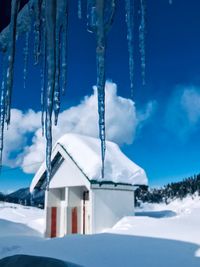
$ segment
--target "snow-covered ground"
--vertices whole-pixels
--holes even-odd
[[[138,209],[135,213],[136,217],[126,217],[117,223],[110,232],[112,233],[133,235],[151,237],[161,238],[173,240],[177,240],[199,244],[200,244],[200,200],[198,197],[192,198],[189,197],[182,200],[176,200],[167,205],[163,204],[143,204],[142,208]]]
[[[44,210],[36,208],[31,207],[27,207],[11,203],[8,203],[0,202],[0,238],[3,236],[23,235],[34,236],[43,236],[44,230]]]
[[[64,238],[50,239],[45,239],[41,235],[44,229],[43,222],[44,215],[43,211],[35,208],[28,208],[17,205],[9,204],[0,204],[0,258],[18,254],[24,254],[51,257],[79,264],[79,265],[91,267],[112,267],[153,266],[166,267],[170,266],[177,267],[200,267],[200,232],[199,228],[200,222],[200,198],[196,197],[193,199],[187,198],[182,201],[174,201],[168,205],[155,205],[146,204],[141,208],[137,210],[135,217],[125,217],[112,228],[101,234],[84,236],[78,235],[70,235]]]

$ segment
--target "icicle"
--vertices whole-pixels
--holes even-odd
[[[82,17],[82,4],[81,0],[78,0],[78,18],[81,19]]]
[[[105,138],[105,38],[104,15],[104,11],[105,7],[104,4],[104,0],[97,1],[93,0],[88,0],[87,7],[87,27],[88,31],[96,34],[97,42],[96,52],[97,72],[97,83],[98,103],[99,125],[99,135],[101,143],[101,152],[102,164],[102,168],[101,175],[103,180],[104,176],[104,164],[106,147]]]
[[[105,6],[104,13],[104,28],[106,34],[110,29],[113,23],[115,11],[116,6],[115,4],[115,0],[110,0],[108,3],[107,1]]]
[[[44,118],[45,102],[45,95],[46,81],[45,77],[46,73],[46,51],[44,54],[43,62],[43,66],[41,70],[41,113],[42,111],[41,118],[42,132],[42,136],[44,136],[45,127],[43,126],[45,125],[44,122]]]
[[[97,67],[97,81],[98,103],[99,125],[99,135],[101,143],[102,170],[102,180],[104,177],[104,164],[106,147],[105,136],[105,61],[106,39],[106,34],[110,28],[112,24],[115,11],[115,0],[109,1],[101,0],[97,1],[93,0],[88,0],[87,5],[87,28],[89,32],[96,33],[97,43],[96,53]]]
[[[129,71],[130,81],[131,95],[133,98],[134,86],[134,53],[133,55],[134,49],[134,39],[133,41],[134,35],[134,0],[126,0],[125,7],[126,16],[127,32],[128,51],[129,55]]]
[[[2,79],[1,92],[0,109],[0,169],[2,165],[3,145],[4,147],[4,131],[5,113],[5,82],[6,78],[5,63],[5,56],[4,54],[3,63],[3,70]]]
[[[62,70],[62,94],[64,95],[67,83],[67,39],[68,21],[68,0],[66,0],[65,2],[64,0],[65,6],[63,7],[64,13],[63,23],[62,30],[62,46],[61,44],[62,56],[61,62]]]
[[[105,139],[106,139],[105,134],[105,61],[106,39],[106,31],[108,31],[112,22],[112,19],[114,12],[112,12],[112,8],[114,8],[114,1],[110,2],[113,5],[108,7],[108,2],[106,3],[107,2],[103,0],[101,1],[97,1],[96,4],[96,27],[97,47],[96,51],[97,63],[97,79],[98,101],[99,124],[99,135],[101,143],[102,168],[102,180],[104,177],[104,166],[106,146]],[[93,16],[93,22],[91,23],[94,23],[95,19]],[[94,16],[94,14],[91,15]]]
[[[59,1],[61,2],[57,2],[56,21],[56,65],[55,82],[54,99],[54,103],[55,125],[57,125],[58,117],[60,109],[60,59],[61,41],[61,33],[63,24],[63,20],[65,15],[65,13],[63,9],[64,8],[63,3],[63,1]]]
[[[106,148],[105,137],[105,42],[104,21],[104,1],[100,1],[96,3],[97,21],[97,33],[96,31],[97,39],[97,47],[96,51],[97,63],[97,81],[98,99],[98,103],[99,123],[99,134],[101,142],[102,165],[102,178],[104,178],[104,168],[105,152]]]
[[[42,132],[42,136],[44,136],[45,128],[44,118],[45,104],[45,97],[46,79],[46,38],[45,19],[45,10],[46,4],[45,0],[42,2],[41,11],[41,54],[42,58],[41,77],[41,114],[42,112],[41,117]]]
[[[46,100],[47,98],[46,105],[46,111],[45,128],[46,142],[47,140],[46,151],[46,157],[47,177],[47,190],[49,185],[51,174],[51,163],[52,141],[52,121],[53,101],[55,84],[56,66],[56,48],[55,44],[56,38],[56,1],[54,0],[47,0],[46,3],[46,37],[47,53],[46,57],[47,61],[47,81],[48,79],[47,85]]]
[[[41,48],[41,16],[42,0],[35,0],[33,3],[34,12],[35,16],[34,29],[34,36],[35,34],[34,43],[34,58],[35,64],[38,64],[39,60],[39,58],[41,51],[40,52]]]
[[[92,33],[95,33],[96,31],[96,26],[97,22],[96,21],[96,0],[88,0],[87,3],[87,30]]]
[[[24,82],[24,90],[26,86],[27,72],[28,59],[29,49],[29,41],[30,37],[31,25],[29,25],[25,34],[25,41],[24,52],[23,50],[24,54],[24,68],[23,72],[24,76],[23,78]],[[33,14],[33,10],[31,5],[29,1],[28,3],[28,14],[31,18]]]
[[[139,43],[141,58],[141,62],[142,76],[142,80],[143,86],[145,83],[145,69],[146,65],[145,52],[145,43],[146,25],[146,5],[145,0],[140,0],[141,6],[141,22],[139,28]]]
[[[30,31],[26,32],[25,39],[24,55],[24,68],[23,72],[24,76],[24,90],[26,86],[27,70],[28,59],[29,45],[29,32]]]
[[[33,5],[32,1],[29,1],[28,4],[28,12],[31,17],[33,16]]]
[[[42,111],[41,118],[42,134],[43,137],[44,135],[45,130],[44,115],[44,97],[45,99],[44,90],[44,83],[45,77],[44,79],[44,74],[41,70],[42,87],[41,90],[41,103],[42,109],[41,113]]]
[[[10,32],[10,41],[8,55],[8,66],[7,73],[6,92],[6,122],[8,126],[10,122],[10,118],[11,100],[12,92],[13,80],[14,68],[15,50],[16,36],[17,18],[20,2],[20,0],[12,0],[11,9],[11,13]]]

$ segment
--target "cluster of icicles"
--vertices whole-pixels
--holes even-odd
[[[10,122],[10,117],[12,94],[15,55],[16,39],[21,33],[25,33],[24,62],[24,85],[26,82],[27,68],[27,64],[29,53],[29,38],[33,23],[34,45],[34,61],[36,65],[40,63],[42,65],[41,72],[41,78],[42,82],[41,91],[41,96],[42,116],[41,120],[43,132],[46,137],[46,155],[47,177],[47,188],[49,183],[51,175],[52,130],[52,114],[54,113],[55,120],[54,123],[57,124],[60,107],[60,97],[64,93],[67,82],[67,42],[68,36],[67,32],[68,24],[68,0],[30,0],[21,12],[19,12],[20,4],[20,0],[12,0],[10,25],[0,35],[0,48],[4,54],[3,61],[3,73],[1,93],[0,114],[0,160],[2,159],[4,127],[5,122],[8,126]],[[99,136],[101,143],[102,167],[102,179],[104,176],[104,164],[106,147],[105,140],[105,67],[106,39],[113,22],[116,4],[116,0],[87,0],[87,30],[96,35],[96,53],[97,75],[98,104],[99,122]],[[125,15],[127,27],[127,35],[129,58],[130,82],[131,92],[133,92],[134,82],[134,59],[133,55],[134,29],[134,0],[125,0]],[[144,83],[145,77],[145,0],[138,0],[140,3],[141,22],[139,28],[139,42],[141,57],[142,78]],[[78,18],[82,17],[82,6],[85,1],[77,0],[78,8]]]

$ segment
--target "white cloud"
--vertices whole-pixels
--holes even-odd
[[[45,154],[45,140],[42,134],[40,123],[41,113],[30,110],[26,113],[23,113],[16,109],[12,111],[12,117],[11,126],[8,132],[5,133],[5,140],[4,163],[9,166],[21,166],[24,172],[31,173],[37,170],[40,162],[44,160]],[[117,88],[116,84],[107,81],[106,86],[106,135],[107,139],[115,142],[121,145],[124,144],[131,144],[135,138],[136,130],[141,127],[150,116],[154,110],[155,102],[149,102],[144,110],[136,112],[135,104],[132,100],[117,96]],[[54,142],[65,133],[70,132],[78,133],[98,137],[98,122],[97,99],[97,91],[94,86],[94,93],[90,96],[85,97],[83,101],[78,105],[65,110],[59,115],[58,125],[53,128],[53,142]]]
[[[189,89],[185,89],[182,95],[181,100],[181,105],[184,111],[186,112],[188,121],[192,125],[194,125],[198,123],[200,118],[200,92],[199,88],[195,88],[193,87]]]
[[[200,88],[192,86],[187,86],[189,87],[178,87],[174,92],[168,104],[166,115],[166,125],[169,130],[175,133],[178,137],[186,139],[185,138],[187,137],[196,130],[198,125],[200,121]]]
[[[12,109],[11,112],[11,123],[8,129],[9,130],[5,129],[4,133],[5,137],[4,147],[3,160],[5,164],[9,166],[14,167],[19,165],[21,160],[17,155],[23,151],[24,146],[26,146],[28,141],[29,135],[30,134],[31,134],[40,127],[40,121],[41,113],[39,112],[37,113],[32,110],[28,110],[28,111],[24,113],[21,111],[16,109]]]
[[[146,121],[151,117],[155,110],[157,106],[157,102],[155,100],[153,101],[148,102],[144,110],[141,110],[137,112],[137,116],[138,122],[141,124],[138,126],[142,127],[143,125],[143,123],[141,123]]]

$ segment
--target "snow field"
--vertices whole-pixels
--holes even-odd
[[[89,267],[113,267],[151,266],[166,267],[195,267],[200,266],[200,233],[199,229],[200,215],[200,200],[196,195],[193,199],[188,197],[182,201],[174,201],[168,205],[162,204],[157,205],[153,204],[144,204],[141,208],[136,210],[136,217],[126,217],[119,221],[112,229],[108,229],[105,233],[94,235],[70,235],[63,238],[50,239],[46,239],[41,236],[42,223],[44,214],[42,210],[23,207],[19,205],[5,204],[0,204],[0,229],[5,229],[0,231],[0,258],[20,254],[50,257]],[[21,228],[19,232],[19,224]]]

